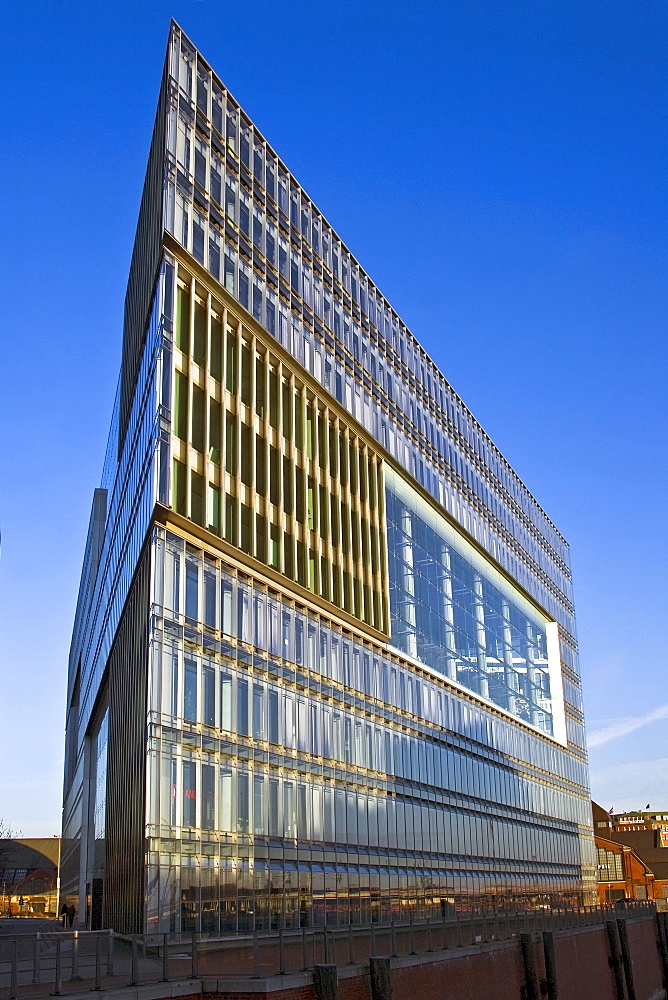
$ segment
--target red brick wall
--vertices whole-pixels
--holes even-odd
[[[370,975],[365,976],[339,980],[339,1000],[371,1000],[371,990]]]
[[[451,954],[444,960],[402,965],[398,959],[392,970],[393,1000],[520,1000],[524,983],[524,972],[519,941],[508,941],[468,954]],[[613,974],[609,964],[609,944],[605,926],[554,933],[554,944],[559,1000],[616,1000]],[[663,997],[661,968],[657,945],[656,925],[653,919],[626,921],[637,1000]],[[263,996],[270,1000],[317,1000],[313,984],[289,989],[270,990],[262,994],[245,992],[204,993],[201,1000],[258,1000]],[[368,974],[339,979],[339,1000],[371,1000],[370,978]],[[536,973],[539,983],[545,976],[542,935],[535,934],[533,944]],[[181,1000],[199,1000],[194,997]]]
[[[605,929],[600,927],[554,936],[555,959],[559,996],[559,1000],[616,1000],[613,974],[608,962],[609,952],[607,933]],[[641,1000],[640,993],[637,1000]]]
[[[393,970],[392,979],[394,1000],[519,1000],[521,987],[523,983],[518,946],[509,948],[452,958],[444,962]]]

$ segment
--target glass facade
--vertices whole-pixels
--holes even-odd
[[[162,184],[145,187],[128,292],[122,385],[130,419],[115,415],[101,488],[96,491],[71,651],[64,812],[64,871],[70,892],[104,878],[104,902],[97,907],[122,931],[229,931],[381,920],[410,912],[441,914],[445,906],[589,898],[595,886],[587,771],[567,544],[405,326],[177,25],[172,27],[148,175]],[[117,746],[121,698],[141,738],[142,773],[130,774]],[[125,849],[141,854],[134,894],[110,906]],[[82,846],[102,836],[115,868],[110,880]],[[123,827],[108,803],[123,801],[133,810],[133,844],[122,844]],[[119,665],[127,654],[136,695],[124,689]],[[137,327],[143,302],[152,303],[146,329]],[[161,221],[157,246],[150,243],[154,219]],[[156,283],[147,264],[159,260]]]
[[[214,547],[203,549],[162,527],[155,533],[151,648],[148,822],[150,873],[147,918],[151,930],[240,930],[370,921],[413,912],[440,914],[445,901],[458,906],[581,898],[583,857],[580,830],[587,823],[586,766],[557,747],[470,700],[438,678],[421,674],[388,647],[365,640],[216,557]]]
[[[371,429],[372,435],[560,623],[573,634],[572,594],[566,542],[344,244],[191,43],[178,29],[173,34],[169,52],[171,86],[167,133],[167,176],[165,184],[165,225],[178,241],[353,415]]]
[[[386,503],[387,519],[392,645],[552,736],[554,732],[547,636],[548,621],[499,573],[440,515],[422,500],[400,477],[388,473],[393,486],[388,486]]]
[[[287,358],[264,332],[250,328],[241,309],[226,305],[181,264],[166,264],[177,272],[173,396],[162,400],[167,412],[172,405],[173,453],[172,508],[308,590],[378,630],[387,632],[387,604],[380,567],[384,544],[382,464],[371,439],[357,433],[332,407],[325,393],[300,378],[294,359]]]

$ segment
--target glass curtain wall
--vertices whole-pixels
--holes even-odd
[[[463,540],[449,524],[396,475],[389,473],[386,500],[392,645],[552,736],[552,706],[545,620],[536,609],[528,610],[526,599]]]
[[[149,882],[147,918],[149,929],[214,931],[382,920],[410,912],[439,914],[445,905],[576,898],[581,889],[581,832],[589,819],[585,767],[566,751],[472,702],[377,646],[366,642],[172,533],[157,528],[154,541],[155,567],[151,672],[148,804]]]
[[[574,623],[567,544],[451,387],[279,158],[180,29],[174,25],[170,40],[170,90],[167,127],[167,170],[165,184],[165,229],[358,420],[435,499],[561,623],[573,643]]]
[[[176,288],[176,322],[174,344],[172,508],[318,596],[381,631],[387,631],[387,611],[381,554],[385,549],[381,461],[374,450],[332,408],[324,393],[317,395],[296,373],[299,365],[287,363],[242,321],[242,309],[232,310],[217,299],[181,265]]]

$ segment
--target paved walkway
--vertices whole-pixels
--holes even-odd
[[[99,941],[104,990],[121,989],[132,981],[132,960],[131,947],[127,941],[118,938],[114,939],[114,957],[113,976],[108,976],[108,934],[83,934],[75,941],[72,932],[64,933],[57,922],[50,922],[40,933],[39,941],[34,935],[12,933],[13,929],[0,931],[0,1000],[9,996],[13,955],[16,954],[17,980],[21,997],[45,996],[54,991],[58,948],[60,952],[61,993],[65,994],[86,992],[94,989],[97,945]],[[137,982],[158,984],[162,977],[162,960],[154,954],[139,948],[137,956]],[[189,979],[190,961],[183,960],[178,965],[172,962],[170,971],[175,978]],[[169,996],[169,984],[165,984],[165,991],[155,996]]]
[[[60,921],[50,919],[19,917],[12,918],[0,918],[0,936],[11,936],[27,934],[33,935],[37,932],[57,931],[62,929]]]

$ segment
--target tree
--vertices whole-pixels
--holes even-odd
[[[0,816],[0,887],[2,903],[2,907],[9,916],[9,902],[11,898],[11,892],[15,879],[15,867],[14,859],[16,847],[15,840],[21,836],[21,831],[14,829]]]

